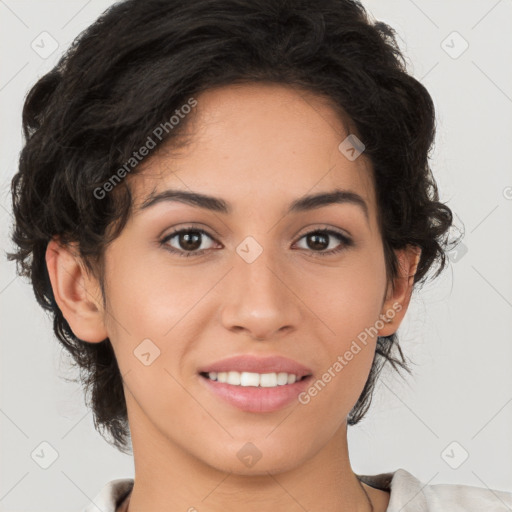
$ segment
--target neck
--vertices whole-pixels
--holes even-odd
[[[218,460],[214,466],[185,451],[176,443],[165,437],[143,417],[130,420],[135,467],[135,483],[128,502],[128,512],[159,512],[163,510],[171,512],[185,511],[194,512],[235,511],[254,512],[264,510],[296,511],[300,509],[330,512],[377,512],[372,503],[375,498],[375,492],[367,492],[351,468],[348,453],[346,423],[331,437],[327,445],[320,447],[314,456],[306,460],[300,460],[301,451],[290,454],[286,461],[276,461],[271,465],[265,466],[263,457],[243,474],[230,469],[228,461]]]

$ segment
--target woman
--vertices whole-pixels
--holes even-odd
[[[452,213],[441,201],[427,161],[436,126],[433,103],[426,89],[407,73],[391,29],[382,23],[370,23],[362,6],[354,1],[129,0],[114,5],[81,35],[57,66],[31,89],[23,113],[26,140],[13,186],[16,252],[10,256],[31,279],[40,304],[54,315],[55,333],[83,371],[97,427],[106,431],[120,451],[133,447],[136,478],[109,481],[86,510],[121,511],[337,510],[366,511],[453,510],[509,510],[511,494],[466,486],[426,486],[404,469],[369,477],[352,472],[346,430],[364,417],[383,363],[407,369],[396,335],[414,290],[438,263],[436,277],[443,268]]]

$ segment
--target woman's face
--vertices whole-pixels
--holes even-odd
[[[211,90],[200,95],[186,131],[193,135],[190,144],[175,154],[162,152],[146,162],[141,172],[128,178],[134,194],[134,212],[120,236],[108,248],[105,255],[107,308],[104,321],[123,376],[132,436],[164,452],[171,445],[222,471],[252,474],[289,469],[312,457],[346,428],[346,418],[362,391],[373,361],[376,339],[374,327],[385,310],[386,275],[382,242],[378,228],[375,193],[364,153],[358,159],[338,148],[348,135],[333,110],[316,96],[282,86],[245,84]],[[310,377],[300,384],[255,389],[209,381],[199,372],[231,356],[283,356],[305,367]],[[225,209],[204,207],[158,195],[170,190],[211,196],[226,205]],[[291,205],[309,195],[330,194],[336,191],[350,191],[354,200],[328,203],[310,201],[290,211]],[[231,389],[231,399],[224,398],[216,390]],[[189,229],[190,233],[170,237],[173,230]]]

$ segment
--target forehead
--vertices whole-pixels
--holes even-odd
[[[234,211],[250,203],[271,209],[275,206],[280,212],[294,200],[305,195],[337,189],[351,191],[363,197],[368,206],[369,214],[376,207],[371,166],[364,153],[354,160],[349,159],[338,147],[349,134],[346,124],[326,99],[305,91],[277,84],[239,84],[208,90],[197,96],[197,105],[184,126],[188,144],[178,149],[173,148],[172,139],[141,165],[141,169],[129,179],[133,191],[135,212],[152,196],[167,189],[188,190],[226,199]]]

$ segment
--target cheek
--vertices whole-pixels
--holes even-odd
[[[125,254],[122,259],[112,252],[110,263],[109,280],[107,291],[110,306],[109,323],[109,335],[112,342],[127,391],[146,412],[153,410],[157,411],[167,418],[187,400],[187,395],[173,377],[179,378],[179,363],[187,349],[186,342],[188,338],[184,318],[203,293],[186,278],[186,274],[178,271],[171,272],[168,266],[157,265],[141,255],[133,255],[133,260]]]
[[[378,250],[373,254],[369,251],[365,253],[361,252],[351,259],[350,262],[329,274],[325,274],[315,282],[319,285],[312,291],[310,300],[314,306],[314,309],[330,329],[333,338],[339,340],[342,346],[358,336],[361,332],[375,324],[379,317],[386,284],[384,260],[378,257]]]
[[[357,269],[353,268],[345,273],[339,283],[330,283],[325,289],[325,294],[319,295],[315,307],[324,325],[328,327],[327,331],[322,326],[322,331],[328,332],[323,338],[323,346],[318,348],[324,353],[322,370],[306,392],[302,403],[309,404],[318,411],[330,410],[332,425],[337,425],[344,420],[357,401],[367,380],[374,357],[377,338],[375,325],[380,313],[380,298],[383,293],[384,282],[378,272],[370,267],[363,266]]]
[[[108,332],[113,345],[123,374],[132,370],[131,382],[139,381],[136,387],[139,393],[154,389],[162,375],[168,380],[169,375],[163,372],[165,368],[171,375],[178,375],[181,370],[179,366],[188,352],[194,349],[196,340],[200,340],[204,322],[196,321],[196,315],[201,315],[202,300],[222,275],[206,275],[193,266],[170,264],[164,254],[153,251],[133,250],[128,253],[116,248],[110,254],[107,292],[110,314],[106,315],[109,326]],[[154,361],[146,366],[147,360]]]
[[[110,253],[109,263],[108,286],[108,295],[111,308],[119,323],[125,324],[128,331],[138,335],[148,336],[151,332],[155,337],[160,338],[172,327],[179,317],[185,314],[191,301],[198,298],[200,290],[190,279],[191,275],[182,269],[178,268],[172,270],[170,266],[165,264],[165,258],[157,251],[147,251],[134,249],[126,253],[120,246]]]
[[[335,407],[341,418],[352,408],[360,395],[367,379],[373,361],[377,339],[376,323],[381,313],[382,299],[385,292],[385,266],[382,254],[377,246],[372,250],[362,251],[345,266],[339,268],[338,278],[323,279],[323,293],[315,293],[314,309],[327,327],[329,334],[324,337],[325,361],[324,370],[319,378],[321,382],[312,389],[318,407]]]

